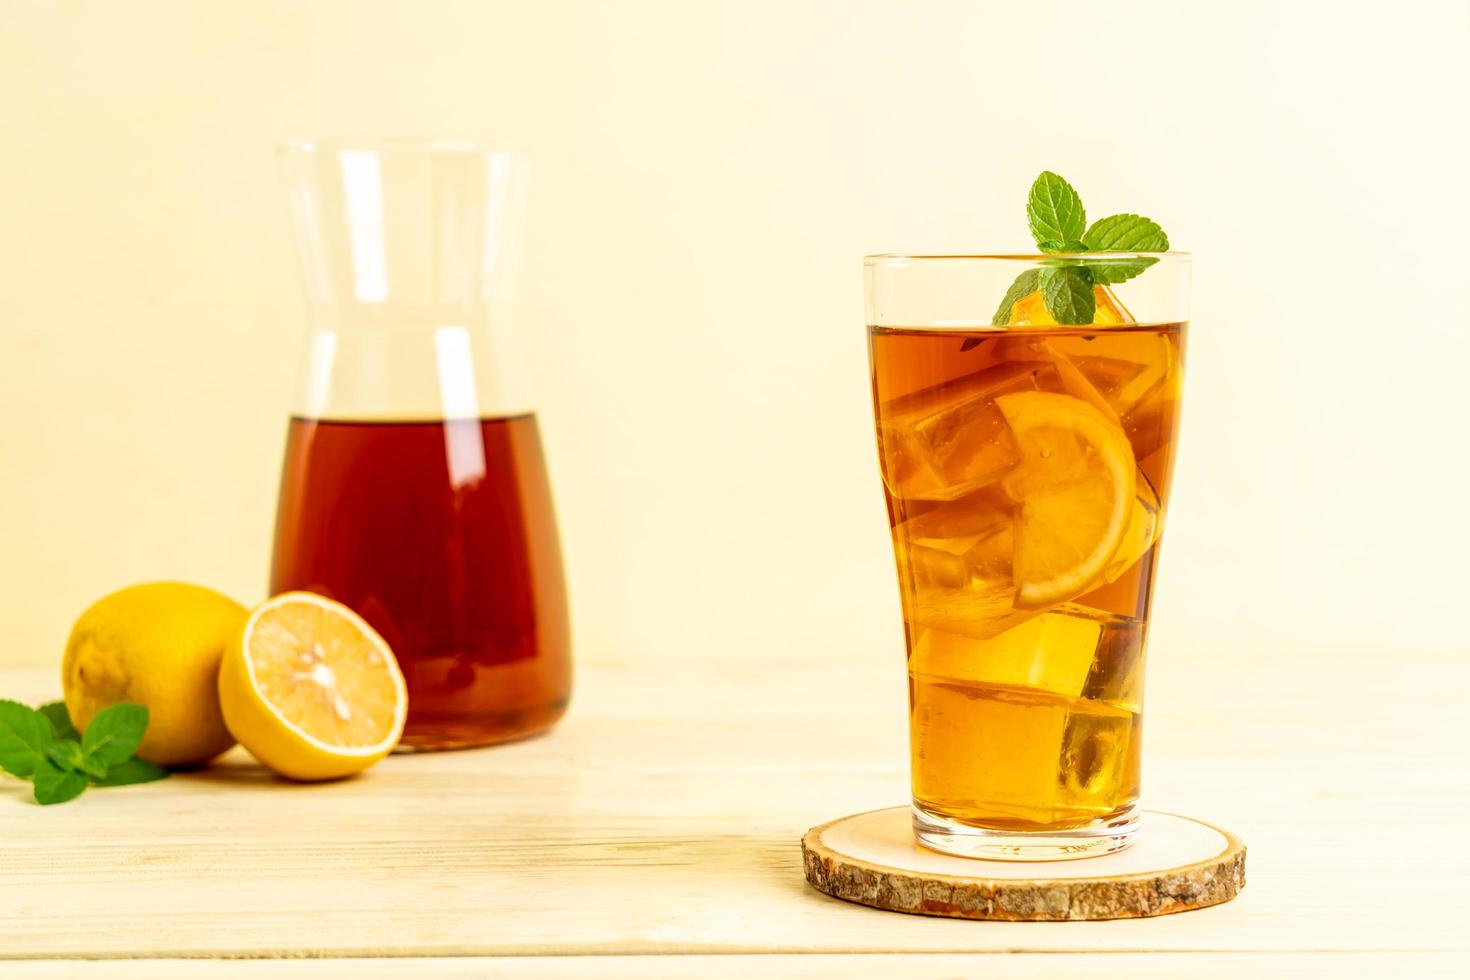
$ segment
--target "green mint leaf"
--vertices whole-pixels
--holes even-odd
[[[1080,239],[1089,251],[1162,252],[1169,250],[1169,242],[1167,236],[1159,225],[1150,219],[1134,214],[1120,214],[1098,219]]]
[[[56,738],[52,726],[45,715],[17,702],[0,699],[0,768],[20,778],[31,778],[45,758],[46,747]]]
[[[1035,240],[1044,251],[1060,251],[1064,243],[1083,239],[1086,226],[1085,212],[1079,195],[1063,178],[1049,171],[1044,171],[1033,184],[1028,197],[1028,221]]]
[[[1084,243],[1090,251],[1163,252],[1169,249],[1168,237],[1156,222],[1137,214],[1117,214],[1100,219],[1091,226],[1083,237]],[[1110,284],[1126,281],[1140,274],[1157,261],[1153,258],[1141,257],[1119,257],[1088,260],[1087,265],[1097,283]]]
[[[42,805],[48,805],[65,802],[78,797],[87,787],[87,778],[83,773],[64,770],[48,758],[42,760],[36,768],[33,779],[35,800]]]
[[[42,714],[51,722],[56,737],[60,739],[72,739],[81,740],[81,734],[74,726],[70,719],[68,709],[63,701],[54,701],[43,705],[37,709]]]
[[[79,743],[73,740],[58,740],[51,743],[47,748],[46,754],[49,759],[60,768],[67,771],[82,770],[82,764],[86,757]]]
[[[47,757],[60,768],[67,771],[78,771],[95,778],[105,777],[108,772],[108,766],[96,757],[87,755],[77,741],[70,739],[54,741],[47,748]]]
[[[1093,279],[1088,269],[1073,265],[1044,268],[1040,274],[1041,289],[1045,305],[1059,324],[1075,325],[1093,323],[1096,302]]]
[[[1157,259],[1148,257],[1100,257],[1084,260],[1084,264],[1091,272],[1096,283],[1101,284],[1113,284],[1123,282],[1135,277],[1157,262]]]
[[[1013,306],[1017,301],[1038,289],[1040,281],[1040,269],[1027,269],[1019,274],[1005,294],[992,320],[992,325],[1004,325],[1009,323]]]
[[[95,777],[91,780],[94,785],[101,787],[113,787],[150,782],[168,777],[169,771],[163,767],[143,759],[132,758],[110,768],[104,776]]]
[[[1049,256],[1040,260],[1039,283],[1047,309],[1061,325],[1091,324],[1096,314],[1095,286],[1125,282],[1141,273],[1159,260],[1147,254],[1092,255],[1099,252],[1139,253],[1166,252],[1169,247],[1168,238],[1156,221],[1131,213],[1106,216],[1087,227],[1084,208],[1075,189],[1056,173],[1044,170],[1033,183],[1028,196],[1028,223],[1039,250]],[[1020,278],[1007,293],[992,321],[996,326],[1009,324],[1014,303],[1032,287],[1022,292]],[[962,349],[971,348],[972,338]]]
[[[141,742],[148,723],[148,709],[142,705],[127,703],[119,703],[106,708],[96,715],[86,729],[81,745],[86,754],[98,760],[105,766],[111,766],[123,762],[131,756]]]

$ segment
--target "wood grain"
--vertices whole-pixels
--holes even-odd
[[[88,962],[80,974],[77,961],[19,961],[5,964],[6,980],[72,980],[79,975],[104,980],[213,980],[303,978],[310,980],[371,980],[426,977],[531,980],[542,978],[591,978],[595,980],[673,980],[772,977],[793,980],[866,977],[909,980],[954,980],[979,976],[991,980],[1054,980],[1059,977],[1124,977],[1135,980],[1238,980],[1242,977],[1289,977],[1295,980],[1349,980],[1403,975],[1418,980],[1462,980],[1470,968],[1470,955],[1434,953],[1179,953],[1037,954],[998,952],[994,953],[870,954],[628,955],[352,959],[198,960],[120,960]]]
[[[1238,838],[1221,828],[1209,850],[1192,854],[1184,864],[1165,864],[1141,873],[1113,874],[1100,870],[1095,877],[1078,877],[1096,862],[1027,863],[1031,877],[995,877],[984,874],[985,862],[973,864],[961,874],[945,874],[878,862],[855,846],[852,853],[833,843],[829,831],[861,821],[870,826],[877,816],[883,832],[869,832],[868,838],[908,847],[912,831],[907,806],[841,818],[811,829],[801,840],[806,881],[834,898],[888,911],[986,921],[1086,921],[1150,917],[1211,907],[1233,899],[1245,885],[1245,846]],[[1156,820],[1143,832],[1167,834],[1169,825]]]
[[[844,651],[841,670],[825,650],[805,661],[583,660],[573,711],[552,736],[491,750],[390,758],[358,780],[315,786],[281,784],[237,752],[210,770],[149,785],[91,792],[75,803],[43,809],[28,802],[28,785],[0,778],[0,958],[118,957],[609,956],[980,953],[1005,950],[1122,955],[1353,952],[1458,954],[1470,949],[1467,851],[1460,845],[1470,804],[1463,779],[1470,718],[1459,706],[1470,680],[1470,658],[1282,654],[1249,660],[1157,654],[1151,667],[1143,793],[1149,806],[1197,815],[1237,832],[1251,847],[1251,886],[1234,902],[1180,916],[1087,923],[975,922],[885,913],[830,899],[805,885],[798,841],[805,830],[834,816],[902,803],[907,789],[902,660]],[[51,671],[0,671],[0,694],[37,702],[57,692]]]

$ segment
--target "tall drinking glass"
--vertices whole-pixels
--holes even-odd
[[[303,590],[325,594],[355,609],[387,639],[399,659],[410,692],[404,747],[434,749],[479,745],[527,736],[548,729],[564,712],[570,693],[569,627],[559,544],[537,419],[516,350],[512,289],[524,166],[518,158],[460,142],[298,142],[282,149],[290,209],[304,265],[310,333],[298,403],[290,422],[277,519],[271,591]]]
[[[1067,256],[871,256],[865,270],[870,359],[879,450],[906,628],[914,827],[919,843],[947,853],[996,859],[1043,860],[1082,857],[1123,848],[1138,827],[1145,638],[1176,447],[1188,288],[1189,256],[1088,253],[1087,262],[1146,263],[1146,273],[1116,287],[1097,286],[1095,323],[1059,326],[1038,292],[1021,295],[995,326],[991,315],[1021,273],[1069,261]]]

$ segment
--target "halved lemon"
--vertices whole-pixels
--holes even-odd
[[[340,603],[312,593],[292,592],[276,596],[255,609],[222,659],[219,680],[220,701],[226,725],[237,740],[262,763],[283,776],[300,780],[334,779],[361,772],[385,756],[398,743],[405,723],[408,698],[404,679],[389,645],[359,615]]]
[[[1060,393],[1033,391],[1002,395],[995,400],[1010,428],[1022,460],[1002,481],[1002,488],[1018,504],[1014,524],[1013,578],[1018,588],[1015,604],[1018,608],[1040,609],[1079,595],[1097,581],[1124,540],[1135,496],[1136,464],[1124,430],[1088,402]]]

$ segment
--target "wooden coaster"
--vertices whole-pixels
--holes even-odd
[[[973,919],[1020,921],[1090,920],[1156,916],[1215,905],[1233,899],[1244,886],[1245,845],[1231,833],[1187,817],[1146,810],[1134,843],[1121,851],[1090,858],[1052,862],[989,861],[951,856],[921,847],[914,841],[909,807],[895,807],[845,817],[811,829],[802,840],[806,880],[815,888],[836,898],[885,910]]]

